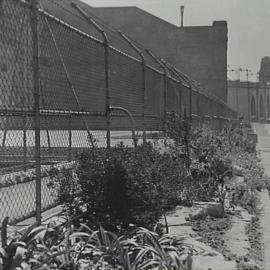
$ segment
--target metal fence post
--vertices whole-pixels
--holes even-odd
[[[69,118],[68,130],[69,136],[68,134],[69,139],[67,140],[69,140],[69,144],[68,149],[69,149],[68,154],[68,161],[70,162],[72,159],[72,116],[70,113]]]
[[[143,123],[142,121],[143,129],[143,144],[147,143],[146,142],[146,137],[145,118],[145,98],[146,90],[145,71],[145,59],[144,55],[140,49],[124,34],[122,32],[118,31],[119,35],[126,41],[137,54],[139,54],[140,58],[141,58],[142,72],[142,111]]]
[[[162,62],[166,68],[171,72],[169,73],[176,75],[177,79],[178,78],[177,80],[180,86],[179,92],[180,96],[180,113],[179,115],[181,119],[182,115],[184,115],[184,111],[186,108],[186,104],[182,104],[183,102],[182,85],[183,78],[179,75],[175,68],[167,63],[163,58],[162,61]],[[185,105],[185,107],[182,106]],[[182,111],[183,109],[183,113]]]
[[[190,156],[189,139],[189,135],[190,127],[188,122],[186,108],[184,108],[184,130],[185,128],[184,135],[185,146],[186,158],[186,166],[189,171],[190,168]]]
[[[24,171],[26,171],[27,165],[26,167],[27,159],[27,126],[26,128],[27,122],[27,117],[25,114],[23,117],[23,157]]]
[[[146,49],[145,51],[149,54],[156,63],[160,66],[163,71],[163,83],[164,81],[163,90],[163,114],[164,124],[166,120],[167,110],[167,81],[168,73],[166,67],[150,50]],[[164,126],[164,132],[166,132],[166,125],[165,123]]]
[[[188,109],[190,109],[189,113],[190,117],[190,123],[192,123],[192,106],[193,98],[192,94],[193,90],[191,86],[189,86],[190,94],[190,101],[189,99],[190,104],[190,108]]]
[[[110,132],[110,102],[109,83],[109,49],[108,40],[106,35],[104,31],[103,32],[104,41],[105,59],[105,87],[106,99],[105,104],[106,122],[106,128],[107,126],[106,135],[106,141],[107,147],[109,150],[111,145]]]
[[[137,140],[135,132],[135,126],[133,117],[131,113],[126,109],[122,107],[115,107],[111,106],[110,109],[110,111],[119,111],[123,112],[129,117],[131,124],[132,133],[132,137],[134,145],[134,147],[137,147]]]
[[[174,67],[173,67],[167,63],[163,58],[162,60],[161,60],[163,64],[170,72],[170,74],[172,74],[176,75],[178,79],[177,80],[178,83],[180,87],[179,90],[180,105],[179,112],[180,110],[179,117],[180,119],[184,113],[183,111],[182,113],[183,105],[185,104],[182,104],[183,102],[182,84],[182,80],[183,81],[181,76],[179,76],[179,74],[175,71]],[[186,103],[184,108],[185,109],[186,107]]]
[[[200,94],[197,90],[196,99],[196,105],[197,113],[196,113],[199,117],[200,113],[200,105],[199,104]]]
[[[105,57],[105,105],[106,125],[106,140],[107,148],[110,149],[111,142],[110,137],[110,128],[111,124],[110,115],[110,101],[109,80],[109,41],[107,36],[104,30],[91,18],[89,16],[81,7],[74,3],[71,3],[71,6],[79,12],[103,37],[103,41]]]
[[[39,75],[40,77],[39,70],[39,55],[38,32],[38,0],[32,0],[31,3],[32,14],[31,19],[32,36],[33,42],[33,80],[34,102],[34,120],[35,142],[35,159],[36,181],[36,220],[39,225],[41,222],[41,162],[40,139],[40,92]]]

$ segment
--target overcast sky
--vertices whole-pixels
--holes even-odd
[[[232,70],[239,67],[251,69],[254,73],[259,72],[260,61],[263,56],[270,56],[270,0],[82,0],[93,6],[137,6],[155,15],[176,25],[180,25],[180,4],[185,6],[184,23],[186,26],[203,25],[211,25],[213,20],[227,20],[229,29],[228,52],[228,63]],[[233,77],[232,71],[229,77]],[[244,79],[244,73],[240,77]]]

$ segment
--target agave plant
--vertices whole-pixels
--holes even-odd
[[[97,230],[92,230],[87,226],[83,224],[76,231],[71,225],[70,221],[68,220],[62,224],[44,224],[40,226],[33,226],[26,231],[23,235],[11,240],[8,244],[6,227],[7,229],[8,217],[3,221],[1,257],[3,262],[0,266],[0,270],[13,270],[17,269],[30,270],[59,269],[66,270],[70,269],[74,270],[89,269],[112,270],[116,269],[121,270],[150,270],[154,269],[161,270],[190,270],[192,259],[192,248],[187,242],[185,237],[179,237],[171,236],[167,234],[161,237],[156,233],[140,227],[130,232],[120,236],[114,233],[105,230],[101,227]]]
[[[9,218],[7,216],[2,223],[1,237],[2,245],[0,249],[0,256],[2,260],[2,266],[1,266],[3,270],[14,270],[21,266],[22,263],[31,244],[37,236],[41,234],[44,229],[42,226],[36,227],[36,224],[28,228],[23,234],[17,233],[15,237],[13,237],[9,242],[8,237],[7,230]]]
[[[134,251],[136,255],[134,260],[132,262],[132,269],[162,269],[167,270],[171,269],[178,270],[187,269],[191,269],[191,262],[192,248],[186,241],[186,237],[174,236],[167,234],[161,237],[160,237],[155,233],[144,228],[139,228],[132,232],[133,238],[138,245]]]
[[[175,237],[167,235],[160,237],[155,233],[143,228],[138,228],[128,234],[119,237],[115,234],[104,230],[102,227],[97,231],[93,231],[83,224],[81,228],[85,230],[83,231],[74,233],[70,236],[80,247],[80,251],[78,254],[78,262],[83,259],[85,262],[95,256],[104,259],[115,268],[128,270],[147,269],[178,270],[191,269],[191,264],[192,248],[185,242],[186,238],[182,237]]]

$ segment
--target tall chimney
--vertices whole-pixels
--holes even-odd
[[[180,6],[181,18],[181,27],[183,27],[184,11],[184,5],[182,5]]]

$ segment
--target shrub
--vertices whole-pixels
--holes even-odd
[[[213,199],[213,197],[218,197],[222,202],[222,193],[220,191],[224,184],[224,178],[228,176],[232,177],[232,169],[233,165],[239,165],[243,170],[249,187],[256,187],[264,175],[262,168],[259,164],[253,142],[249,140],[247,134],[249,132],[242,127],[238,127],[234,129],[229,128],[225,128],[221,130],[212,130],[210,126],[204,125],[205,126],[192,128],[189,134],[189,140],[191,161],[190,168],[190,176],[185,179],[184,180],[189,182],[186,183],[184,191],[184,198],[189,198],[189,201],[196,200],[208,201]]]
[[[54,180],[57,175],[58,181],[54,182],[54,186],[58,185],[58,194],[59,202],[67,204],[69,210],[73,215],[80,216],[83,221],[97,227],[101,225],[114,231],[119,224],[126,229],[130,223],[151,228],[163,213],[164,209],[171,208],[179,202],[182,185],[182,179],[185,172],[181,157],[176,153],[160,153],[150,144],[148,144],[134,148],[128,148],[121,145],[111,149],[93,149],[83,152],[78,158],[78,164],[76,168],[76,176],[72,175],[72,170],[50,173]],[[71,188],[68,186],[71,182]]]
[[[244,168],[247,179],[250,183],[252,177],[262,177],[263,173],[256,160],[256,153],[251,151],[250,143],[246,138],[245,132],[241,129],[226,129],[219,131],[213,131],[208,126],[191,129],[183,121],[178,125],[176,121],[170,124],[177,125],[175,133],[169,131],[173,142],[166,140],[162,151],[158,151],[150,143],[134,148],[129,148],[122,145],[109,149],[96,148],[83,152],[78,156],[76,166],[59,169],[51,170],[52,182],[52,187],[57,188],[59,203],[66,205],[70,215],[94,228],[98,228],[100,224],[106,228],[115,231],[117,227],[126,228],[131,223],[148,228],[152,228],[164,211],[173,208],[177,203],[191,205],[194,200],[208,201],[215,200],[217,196],[222,203],[224,198],[224,177],[232,175],[232,164],[239,164]],[[188,144],[191,150],[190,152],[189,167],[186,168],[187,153],[183,151],[183,147],[187,147],[186,132],[190,132]],[[181,136],[176,141],[177,136]]]

